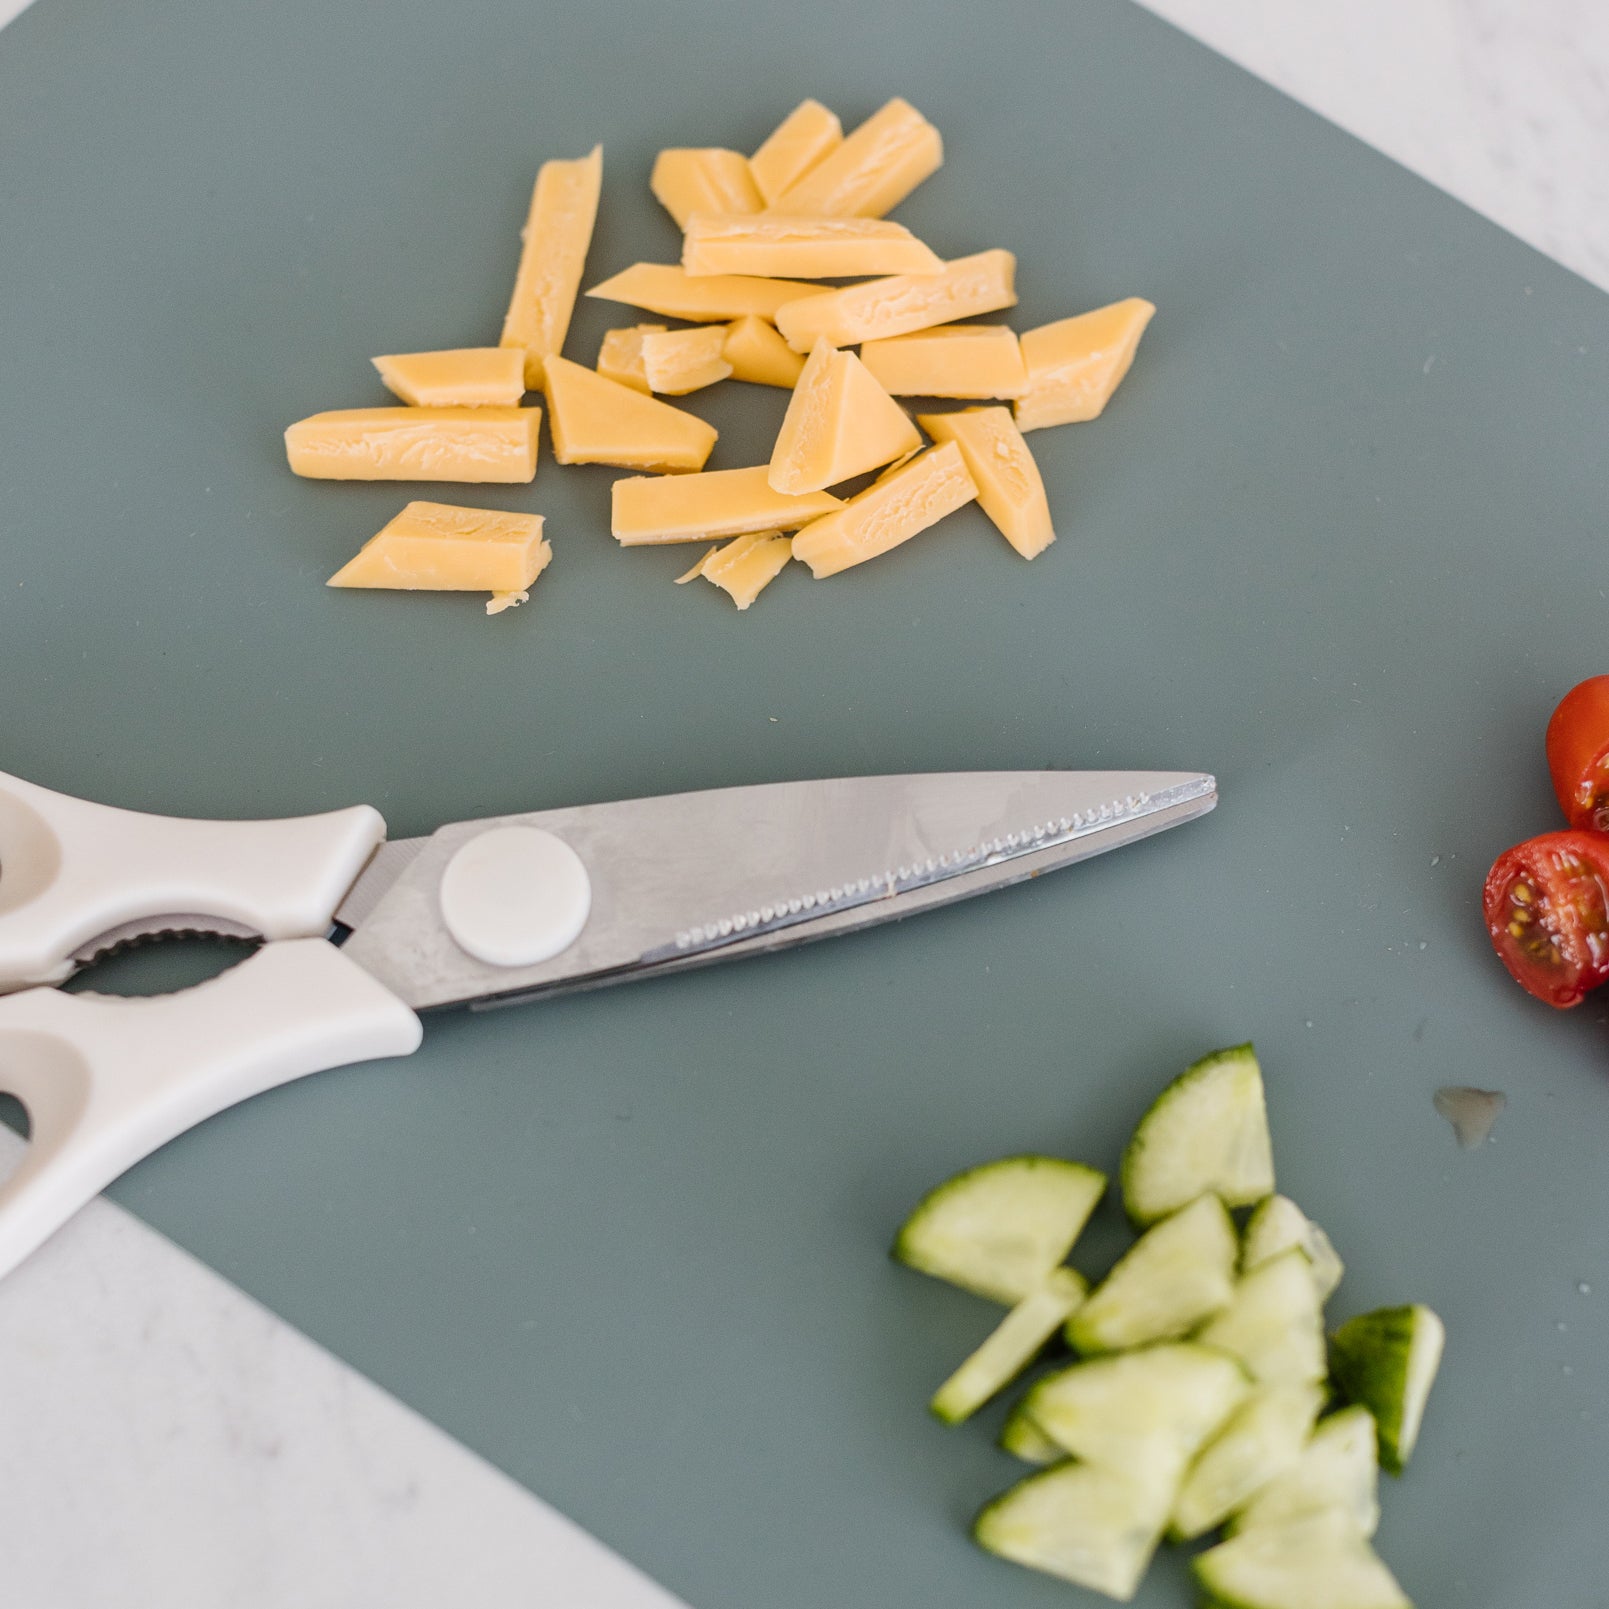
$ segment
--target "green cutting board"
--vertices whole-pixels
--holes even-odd
[[[861,771],[1055,765],[1215,769],[1224,801],[1208,821],[1017,891],[811,951],[516,1012],[440,1019],[413,1060],[332,1073],[259,1099],[175,1143],[113,1189],[120,1200],[704,1609],[966,1609],[1095,1601],[975,1552],[965,1522],[1015,1471],[983,1423],[946,1431],[923,1404],[995,1311],[888,1263],[889,1234],[922,1189],[973,1159],[1039,1147],[1106,1164],[1158,1085],[1206,1048],[1252,1037],[1264,1059],[1281,1182],[1327,1227],[1350,1266],[1335,1313],[1421,1298],[1444,1314],[1452,1337],[1415,1466],[1386,1492],[1380,1548],[1421,1606],[1597,1605],[1609,1559],[1609,1055],[1601,1007],[1555,1015],[1516,990],[1486,948],[1477,894],[1496,851],[1555,822],[1539,745],[1555,697],[1605,664],[1609,303],[1596,291],[1121,0],[770,4],[366,0],[40,0],[0,42],[0,768],[109,803],[183,813],[262,816],[371,801],[400,836],[466,816],[694,787]],[[609,470],[556,468],[483,501],[546,513],[556,559],[526,608],[489,621],[474,598],[332,594],[321,583],[412,490],[294,480],[279,433],[308,412],[382,401],[370,354],[495,339],[535,166],[605,142],[606,184],[589,279],[677,246],[645,183],[660,145],[752,146],[807,93],[855,121],[897,92],[941,125],[949,160],[900,212],[944,256],[1005,244],[1020,254],[1021,328],[1136,293],[1160,305],[1132,377],[1099,423],[1035,435],[1061,540],[1030,568],[971,509],[865,570],[823,584],[789,573],[744,616],[711,587],[673,588],[687,553],[620,552],[607,533]],[[717,466],[764,458],[783,397],[736,384],[689,402],[721,427]],[[1430,1095],[1455,1081],[1508,1092],[1493,1143],[1460,1154]],[[570,347],[584,361],[628,310],[585,302]],[[1138,1602],[1186,1602],[1178,1556],[1156,1567]],[[1120,1243],[1110,1215],[1090,1240],[1092,1269]]]

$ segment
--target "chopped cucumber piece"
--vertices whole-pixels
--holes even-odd
[[[1380,1464],[1391,1473],[1400,1474],[1410,1459],[1420,1428],[1425,1404],[1442,1355],[1446,1331],[1439,1317],[1429,1308],[1419,1304],[1372,1311],[1349,1320],[1331,1338],[1331,1359],[1334,1376],[1347,1398],[1369,1409],[1377,1423]]]
[[[1298,1247],[1307,1255],[1321,1302],[1327,1299],[1341,1282],[1344,1266],[1325,1232],[1308,1218],[1295,1203],[1285,1196],[1275,1194],[1267,1198],[1255,1209],[1246,1225],[1241,1267],[1247,1272],[1293,1246]]]
[[[999,1437],[999,1445],[1005,1451],[1030,1464],[1044,1466],[1055,1463],[1066,1457],[1065,1451],[1041,1430],[1023,1405],[1019,1404],[1006,1420]]]
[[[1345,1514],[1364,1538],[1372,1537],[1379,1523],[1377,1441],[1374,1418],[1366,1408],[1354,1405],[1323,1418],[1295,1463],[1253,1496],[1230,1522],[1232,1532],[1283,1523],[1327,1509]]]
[[[1280,1525],[1248,1530],[1196,1557],[1193,1567],[1198,1580],[1210,1597],[1228,1609],[1413,1609],[1388,1569],[1343,1514],[1326,1512]]]
[[[1143,1226],[1181,1208],[1207,1191],[1216,1192],[1229,1207],[1249,1206],[1274,1191],[1274,1175],[1261,1072],[1250,1044],[1214,1053],[1195,1063],[1163,1091],[1141,1120],[1125,1152],[1122,1165],[1122,1184],[1126,1208],[1134,1222]]]
[[[1166,1343],[1074,1364],[1042,1379],[1027,1394],[1022,1407],[1040,1429],[1071,1455],[1171,1486],[1167,1507],[1171,1509],[1172,1491],[1191,1459],[1248,1395],[1250,1387],[1243,1369],[1233,1357],[1193,1343]]]
[[[1064,1260],[1106,1187],[1106,1176],[1081,1164],[1045,1156],[1015,1156],[972,1168],[941,1184],[922,1199],[900,1230],[892,1254],[913,1268],[1011,1306],[1041,1286],[1048,1274]]]
[[[1186,1477],[1172,1512],[1172,1530],[1181,1540],[1197,1537],[1216,1526],[1271,1480],[1297,1463],[1324,1401],[1323,1388],[1312,1384],[1262,1386],[1240,1407],[1214,1439],[1201,1451]]]
[[[1068,1461],[1028,1476],[983,1509],[974,1525],[974,1538],[983,1548],[1003,1558],[1065,1579],[1125,1603],[1133,1597],[1161,1536],[1172,1495],[1172,1483],[1155,1483],[1109,1468]]]
[[[929,1406],[938,1418],[954,1425],[966,1419],[1027,1367],[1085,1297],[1087,1287],[1080,1274],[1069,1268],[1056,1268],[1047,1278],[1043,1286],[1020,1301],[936,1393]]]
[[[1196,1338],[1203,1344],[1229,1352],[1241,1360],[1257,1382],[1265,1384],[1317,1382],[1325,1379],[1326,1363],[1321,1307],[1306,1255],[1296,1247],[1267,1261],[1243,1276],[1228,1307],[1205,1325]]]
[[[1067,1341],[1084,1355],[1112,1351],[1183,1335],[1229,1303],[1234,1291],[1239,1245],[1233,1222],[1219,1197],[1209,1194],[1152,1226],[1139,1238],[1066,1325]]]

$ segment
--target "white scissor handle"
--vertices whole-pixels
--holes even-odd
[[[35,988],[0,997],[0,1091],[17,1096],[29,1113],[32,1137],[21,1164],[0,1190],[0,1277],[8,1272],[119,1174],[179,1133],[236,1102],[313,1072],[374,1058],[407,1055],[421,1042],[421,1023],[409,1008],[323,938],[270,944],[221,976],[172,996],[115,998]]]
[[[73,956],[83,945],[128,923],[177,914],[221,919],[269,939],[324,936],[338,904],[386,833],[379,813],[365,806],[296,819],[239,822],[192,820],[142,814],[78,800],[0,773],[0,991],[63,980],[73,969]]]

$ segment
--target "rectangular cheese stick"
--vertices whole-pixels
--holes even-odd
[[[764,202],[768,205],[842,143],[841,123],[836,114],[815,99],[806,99],[771,134],[750,159],[751,174]]]
[[[836,510],[802,528],[794,538],[793,557],[809,565],[815,578],[824,578],[888,552],[977,497],[977,491],[956,444],[947,443],[917,455]]]
[[[326,583],[331,587],[403,590],[482,591],[498,594],[524,593],[551,560],[551,549],[543,534],[543,516],[417,501],[411,502]]]
[[[882,217],[943,164],[943,146],[938,130],[907,102],[896,97],[853,131],[841,144],[768,203],[774,211],[789,214]]]
[[[1017,398],[1028,389],[1027,371],[1015,333],[1003,325],[946,325],[901,336],[863,343],[860,355],[867,368],[890,394],[970,399]]]
[[[371,360],[388,389],[412,406],[518,406],[525,389],[522,354],[517,350],[498,348],[476,348],[378,356]]]
[[[954,442],[961,452],[968,471],[976,485],[981,508],[1019,554],[1030,561],[1056,539],[1041,473],[1008,407],[995,406],[919,416],[918,422],[935,442]]]
[[[949,262],[939,274],[894,276],[830,291],[815,290],[813,294],[783,304],[775,312],[776,325],[793,350],[808,353],[820,337],[839,347],[896,336],[1015,305],[1015,258],[1010,252],[996,249]]]
[[[942,260],[900,224],[880,219],[846,218],[796,218],[769,212],[752,218],[695,213],[686,222],[682,264],[689,276],[700,277],[726,273],[821,278],[908,273],[937,274],[944,268]]]
[[[844,505],[825,490],[795,497],[773,491],[768,482],[768,465],[745,468],[685,475],[640,477],[617,480],[612,487],[612,533],[623,546],[714,540],[764,530],[791,530]]]
[[[686,229],[690,217],[696,213],[717,215],[758,213],[764,205],[745,157],[739,152],[717,148],[673,148],[660,151],[650,177],[650,190],[672,216],[679,228]]]
[[[772,320],[782,304],[823,293],[823,287],[805,282],[729,275],[692,278],[678,265],[638,263],[585,292],[586,296],[619,302],[690,322],[725,322],[751,314]]]
[[[676,579],[676,584],[681,585],[701,576],[728,593],[741,611],[746,610],[758,595],[786,566],[791,556],[791,539],[777,531],[762,531],[738,537],[720,547],[713,548],[688,571]]]
[[[642,342],[648,334],[666,333],[667,326],[658,324],[640,324],[632,327],[610,330],[605,335],[600,347],[596,368],[599,374],[619,384],[627,385],[646,395],[650,390],[642,361]]]
[[[1026,332],[1020,339],[1030,385],[1016,403],[1017,424],[1024,431],[1067,423],[1088,421],[1098,417],[1129,370],[1141,338],[1156,308],[1141,297],[1130,299]]]
[[[541,388],[545,356],[562,351],[591,240],[601,187],[602,149],[600,144],[585,159],[546,162],[539,171],[524,231],[521,257],[499,345],[525,351],[525,377],[528,390]]]
[[[697,417],[554,354],[547,364],[546,390],[555,459],[562,464],[597,463],[654,471],[693,471],[703,467],[717,439],[717,429]]]
[[[285,433],[288,462],[294,473],[309,478],[487,483],[524,483],[533,480],[537,465],[540,408],[455,407],[435,408],[396,406],[319,413],[290,426]]]
[[[727,332],[720,324],[689,329],[652,333],[644,336],[641,346],[643,372],[650,392],[667,395],[683,395],[715,383],[732,375],[732,364],[723,356]]]
[[[771,324],[756,315],[747,315],[728,326],[723,350],[726,360],[732,367],[732,379],[790,389],[797,383],[805,363],[804,357],[791,349]]]

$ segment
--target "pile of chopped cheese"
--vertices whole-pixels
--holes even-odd
[[[378,356],[372,362],[401,405],[314,414],[285,432],[291,470],[318,479],[529,484],[536,472],[542,408],[523,404],[527,391],[544,395],[554,459],[633,470],[612,487],[612,533],[622,546],[715,543],[679,582],[704,577],[744,608],[794,560],[819,580],[891,551],[974,499],[1019,555],[1031,560],[1055,539],[1050,509],[1024,432],[1097,418],[1128,370],[1154,306],[1136,297],[1023,332],[972,320],[1016,305],[1013,253],[993,248],[946,262],[887,214],[943,163],[939,130],[898,97],[845,137],[836,114],[812,99],[797,107],[751,156],[723,148],[661,150],[649,186],[684,234],[681,264],[636,263],[585,292],[663,319],[609,330],[591,368],[563,354],[602,192],[602,152],[544,163],[537,178],[499,346]],[[330,579],[330,586],[487,592],[489,614],[523,601],[552,556],[539,515],[412,501]],[[683,397],[731,378],[792,393],[768,464],[709,469],[717,429],[665,397]],[[938,398],[972,405],[911,416],[897,398]]]

